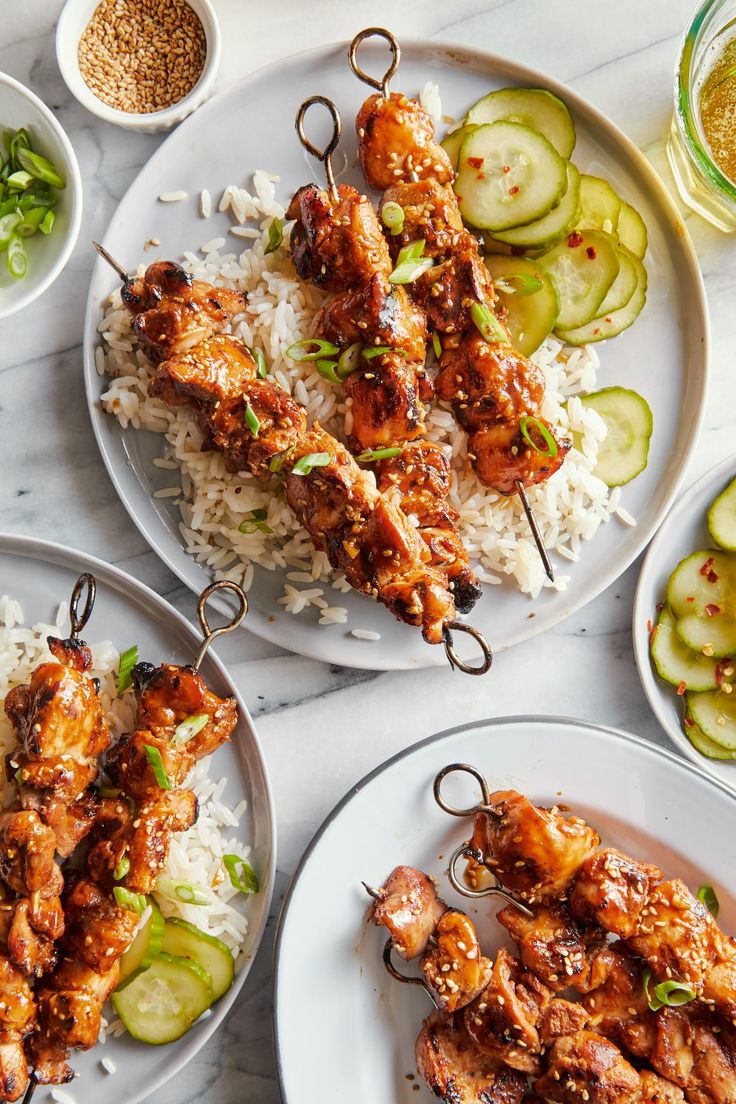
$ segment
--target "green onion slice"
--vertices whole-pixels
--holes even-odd
[[[268,242],[264,252],[267,255],[275,252],[281,245],[283,241],[283,224],[281,218],[274,217],[269,225],[268,236]]]
[[[706,907],[714,918],[717,919],[720,909],[719,899],[713,887],[710,883],[706,883],[697,890],[696,896]]]
[[[8,242],[6,264],[9,274],[15,279],[23,279],[27,273],[28,261],[27,251],[23,240],[17,232],[12,234]]]
[[[697,995],[694,989],[685,983],[674,980],[667,980],[652,986],[653,976],[650,968],[645,968],[642,977],[643,990],[650,1009],[656,1011],[663,1007],[680,1007],[695,1000]]]
[[[23,170],[19,170],[9,175],[7,179],[7,185],[10,191],[23,191],[33,183],[33,178],[30,173]]]
[[[273,473],[277,473],[281,472],[289,456],[294,450],[295,445],[290,447],[272,457],[269,463],[269,470]]]
[[[425,241],[421,239],[402,248],[398,255],[395,267],[388,280],[393,284],[405,284],[410,283],[434,266],[434,260],[430,257],[423,257]]]
[[[531,416],[522,416],[519,421],[519,429],[523,438],[529,446],[537,452],[544,456],[552,458],[556,456],[558,452],[558,447],[554,438],[543,422],[536,418]],[[543,439],[546,449],[539,446],[533,439],[529,431],[531,428],[538,432]]]
[[[432,337],[433,348],[436,358],[439,360],[442,354],[442,348],[441,339],[438,333],[434,330]]]
[[[117,691],[120,695],[132,685],[132,670],[138,661],[139,655],[139,650],[136,644],[127,649],[120,655],[117,682]]]
[[[401,454],[401,448],[397,447],[389,447],[375,450],[371,449],[364,450],[355,458],[360,462],[368,463],[395,457]]]
[[[164,790],[172,790],[171,782],[165,770],[160,752],[158,748],[152,745],[144,744],[144,748],[148,762],[152,769],[159,787]]]
[[[404,223],[404,209],[396,202],[390,201],[383,204],[381,211],[381,219],[386,228],[395,236],[401,233]]]
[[[494,287],[506,294],[517,294],[522,297],[534,294],[542,288],[542,282],[539,278],[525,274],[510,274],[493,282]]]
[[[246,534],[250,534],[259,531],[269,535],[273,533],[273,529],[266,524],[267,510],[259,508],[251,511],[250,517],[243,520],[238,527],[239,532]]]
[[[209,715],[205,713],[201,713],[191,715],[185,718],[175,729],[173,737],[173,743],[180,746],[185,744],[202,730],[206,725],[209,719]]]
[[[130,861],[127,856],[123,856],[116,866],[113,875],[115,881],[120,881],[127,875],[130,869]]]
[[[234,888],[245,894],[257,893],[259,889],[258,879],[252,867],[247,861],[236,854],[225,854],[223,858],[223,862]]]
[[[13,776],[15,781],[17,785],[22,785],[24,780],[23,777],[23,773],[22,768],[18,768],[15,772]]]
[[[262,379],[266,379],[268,375],[268,369],[264,354],[260,349],[250,349],[256,365],[256,370],[258,378]]]
[[[379,356],[394,352],[400,355],[406,355],[404,350],[393,349],[388,346],[383,346],[379,345],[365,348],[362,353],[363,358],[368,361],[369,361]]]
[[[207,888],[193,883],[180,882],[170,877],[161,876],[156,883],[156,891],[171,899],[193,905],[204,906],[212,903],[212,895]]]
[[[471,307],[471,316],[473,321],[484,340],[491,342],[502,342],[508,344],[509,340],[507,333],[493,312],[487,305],[479,303],[473,303]]]
[[[314,468],[325,467],[335,459],[330,453],[310,453],[300,458],[293,466],[291,470],[291,475],[304,476],[309,475]]]
[[[54,164],[39,154],[24,146],[17,146],[16,151],[17,159],[23,169],[35,179],[41,180],[58,189],[66,188],[66,182],[59,172]]]
[[[136,913],[141,916],[148,906],[146,896],[131,891],[121,886],[114,886],[113,892],[116,903],[120,906]]]
[[[328,341],[320,339],[303,339],[289,346],[286,351],[286,355],[294,361],[298,362],[314,360],[324,357],[332,357],[340,352],[338,346]]]
[[[362,346],[360,342],[355,342],[346,348],[341,354],[337,363],[337,375],[342,381],[359,368]]]
[[[256,438],[259,436],[260,428],[260,422],[248,401],[246,401],[245,412],[245,422],[253,437]]]
[[[330,359],[320,359],[315,362],[315,367],[319,375],[323,378],[332,383],[339,384],[341,380],[337,372],[338,362]]]
[[[22,214],[17,209],[0,217],[0,249],[6,248],[17,226],[22,221]]]

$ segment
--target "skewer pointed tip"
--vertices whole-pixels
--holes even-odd
[[[525,513],[547,577],[552,583],[555,580],[554,571],[550,561],[549,554],[545,546],[535,517],[524,486],[521,480],[516,480],[516,488],[518,493]]]
[[[361,883],[366,891],[374,900],[379,901],[381,900],[381,896],[380,892],[363,881]]]
[[[101,244],[93,240],[92,244],[98,253],[116,272],[122,281],[126,281],[129,275],[126,271]]]

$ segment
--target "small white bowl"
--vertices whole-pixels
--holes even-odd
[[[4,255],[0,255],[0,320],[27,306],[47,289],[62,271],[72,252],[79,234],[82,212],[82,182],[76,155],[66,134],[50,110],[34,93],[10,76],[0,72],[0,129],[15,129],[26,127],[30,134],[33,149],[53,162],[65,178],[67,186],[58,192],[58,200],[54,209],[56,216],[52,232],[47,235],[38,233],[25,240],[29,258],[27,275],[21,280],[16,280],[7,273]]]
[[[84,32],[100,0],[67,0],[58,21],[56,35],[56,51],[58,64],[65,83],[77,100],[89,111],[103,120],[126,128],[147,132],[156,132],[173,127],[195,110],[211,93],[220,61],[221,41],[219,24],[210,0],[186,0],[201,22],[206,40],[206,55],[203,70],[197,83],[186,96],[168,108],[147,114],[126,112],[110,107],[94,94],[82,77],[78,59],[78,46]]]

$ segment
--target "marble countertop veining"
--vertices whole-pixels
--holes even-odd
[[[638,571],[637,563],[606,593],[547,635],[499,656],[495,678],[471,681],[446,670],[385,674],[332,667],[284,652],[243,632],[218,648],[251,706],[270,765],[279,822],[279,874],[270,925],[247,985],[225,1025],[184,1072],[157,1094],[158,1104],[182,1104],[204,1098],[211,1104],[275,1104],[279,1099],[271,1044],[270,977],[275,917],[289,877],[311,835],[344,792],[365,773],[402,748],[438,729],[486,716],[537,712],[572,715],[623,727],[666,745],[640,688],[630,644],[632,598]],[[26,0],[4,6],[0,36],[0,67],[31,87],[56,111],[77,150],[85,185],[85,215],[79,243],[65,273],[37,303],[3,323],[0,345],[0,438],[4,471],[0,487],[0,530],[58,540],[111,561],[155,588],[192,619],[195,600],[149,550],[117,498],[98,454],[86,413],[82,378],[80,335],[92,259],[89,241],[102,235],[120,197],[162,139],[115,129],[85,112],[67,92],[56,65],[53,37],[61,0]],[[224,33],[220,89],[258,67],[296,51],[351,36],[363,25],[384,23],[400,36],[435,38],[480,47],[517,59],[569,84],[609,116],[641,147],[672,189],[663,143],[670,119],[675,58],[694,0],[586,0],[500,0],[396,1],[282,0],[269,4],[214,0]],[[736,337],[736,313],[729,309],[736,279],[736,260],[729,240],[695,216],[685,215],[706,279],[713,329],[713,375],[702,442],[687,476],[687,484],[733,450],[731,357]]]

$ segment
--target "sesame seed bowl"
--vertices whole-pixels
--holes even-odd
[[[212,90],[220,59],[220,28],[210,0],[67,0],[57,24],[56,51],[61,74],[70,91],[85,108],[103,120],[127,128],[154,133],[177,125],[203,103]]]

